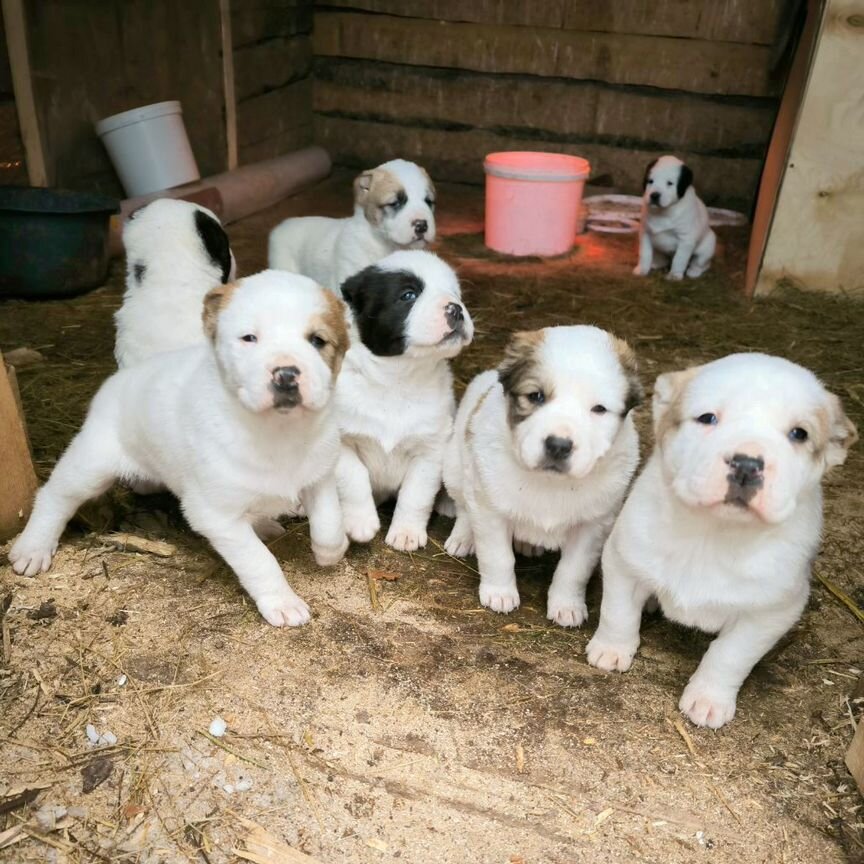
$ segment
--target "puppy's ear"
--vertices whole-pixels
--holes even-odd
[[[535,363],[535,355],[544,338],[543,329],[534,331],[522,331],[514,333],[506,347],[504,359],[498,368],[498,376],[505,393],[509,394],[513,391]]]
[[[840,399],[835,394],[829,394],[829,414],[830,420],[829,437],[825,452],[826,466],[831,467],[843,464],[846,459],[849,448],[858,441],[858,432],[856,426],[846,415]]]
[[[363,172],[355,178],[353,186],[354,192],[355,203],[362,205],[371,188],[373,180],[374,168]]]
[[[677,185],[677,195],[679,200],[683,197],[687,190],[692,185],[693,179],[693,172],[687,165],[682,163],[680,167]]]
[[[635,353],[629,344],[625,340],[612,336],[612,344],[626,377],[628,388],[625,400],[623,415],[625,416],[632,410],[642,404],[644,397],[644,391],[638,373],[638,365]]]
[[[334,378],[338,375],[346,352],[350,346],[349,327],[346,317],[347,312],[346,305],[329,290],[321,288],[325,301],[325,310],[321,317],[321,328],[327,343],[322,350],[322,355],[331,369]]]
[[[436,189],[434,184],[431,178],[426,170],[421,167],[420,170],[425,177],[427,182],[427,186],[428,194],[432,201],[434,206],[436,195]]]
[[[643,192],[647,187],[650,174],[651,171],[658,161],[659,157],[658,157],[653,160],[647,164],[644,174],[643,179],[642,186]]]
[[[216,339],[218,318],[221,312],[229,302],[232,294],[239,287],[239,283],[231,283],[214,288],[205,295],[203,305],[202,322],[205,335],[212,341]]]
[[[355,314],[359,312],[363,305],[367,284],[370,280],[373,274],[377,269],[373,264],[356,273],[344,281],[340,287],[340,292],[344,300]]]
[[[232,268],[232,256],[228,237],[221,225],[215,218],[202,210],[195,209],[194,218],[195,227],[204,247],[205,252],[216,267],[221,268],[221,282],[227,285]]]
[[[681,413],[681,401],[688,384],[694,378],[701,367],[697,366],[681,371],[662,374],[656,379],[652,403],[653,422],[655,434],[655,440],[659,443],[668,431],[677,427],[684,418]]]

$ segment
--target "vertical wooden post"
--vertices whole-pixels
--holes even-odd
[[[227,170],[234,170],[238,165],[238,147],[236,95],[234,77],[233,38],[232,34],[230,0],[220,0],[220,10],[222,45],[223,74],[227,151]]]

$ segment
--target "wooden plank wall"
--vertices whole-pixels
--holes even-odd
[[[675,152],[693,166],[700,192],[709,202],[750,209],[783,83],[775,69],[778,22],[787,8],[786,0],[697,0],[611,0],[506,2],[499,0],[327,0],[316,5],[314,25],[315,84],[314,99],[316,141],[329,149],[337,163],[360,168],[397,156],[420,160],[436,178],[482,183],[482,155],[497,149],[546,149],[583,155],[591,161],[593,183],[637,192],[646,163],[663,152]]]
[[[0,185],[26,185],[28,180],[22,140],[21,139],[13,91],[13,87],[4,27],[3,16],[0,14]]]
[[[310,143],[312,139],[312,54],[311,35],[313,19],[313,0],[230,0],[237,120],[239,165],[246,164],[279,155]]]

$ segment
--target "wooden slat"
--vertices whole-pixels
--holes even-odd
[[[485,154],[499,150],[540,149],[579,155],[588,159],[592,167],[592,182],[632,193],[639,193],[646,163],[657,156],[657,152],[595,144],[538,146],[538,141],[506,137],[485,130],[455,131],[411,127],[315,115],[315,140],[330,152],[334,162],[355,168],[371,167],[391,158],[401,157],[421,163],[436,179],[475,183],[483,183],[482,163]],[[726,158],[681,152],[682,156],[694,170],[696,188],[707,202],[748,210],[752,201],[761,168],[760,159]]]
[[[311,121],[303,125],[292,128],[261,141],[240,148],[240,164],[249,164],[282,155],[309,145],[313,142],[313,131]]]
[[[693,2],[689,0],[592,0],[532,0],[524,2],[502,2],[498,0],[324,0],[319,6],[358,10],[408,17],[459,22],[568,29],[586,31],[656,35],[769,45],[773,43],[778,17],[789,9],[785,0],[725,0],[721,2]]]
[[[313,7],[312,0],[252,0],[232,0],[231,6],[233,35],[235,48],[280,37],[287,37],[303,33],[310,33],[312,29]]]
[[[238,134],[240,147],[245,148],[256,143],[276,136],[296,127],[309,124],[311,115],[312,81],[307,78],[266,94],[238,103]]]
[[[383,15],[370,16],[339,12],[322,12],[316,14],[313,47],[315,55],[366,59],[397,63],[499,73],[513,73],[594,80],[618,84],[642,85],[700,93],[774,96],[778,85],[771,80],[771,49],[767,47],[696,40],[622,34],[588,33],[547,29],[427,21]]]
[[[576,143],[583,141],[672,150],[679,149],[716,155],[763,156],[776,111],[774,101],[731,102],[657,90],[615,87],[589,82],[452,72],[369,62],[328,59],[317,63],[313,106],[316,112],[415,125],[428,125],[440,128],[483,128],[519,137]]]
[[[224,110],[226,137],[226,163],[228,170],[234,170],[238,164],[237,120],[236,111],[237,97],[236,93],[233,42],[230,11],[230,0],[219,0],[221,39],[221,49],[223,72],[223,86]]]
[[[236,94],[239,101],[282,87],[291,82],[309,76],[311,69],[311,40],[307,34],[291,37],[279,37],[262,42],[235,49],[234,54]]]

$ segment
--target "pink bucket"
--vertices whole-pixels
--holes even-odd
[[[492,153],[486,156],[484,163],[486,178],[485,223],[485,245],[493,250],[513,255],[553,256],[567,253],[573,246],[584,185],[590,173],[589,161],[579,157],[562,154],[524,151]]]

